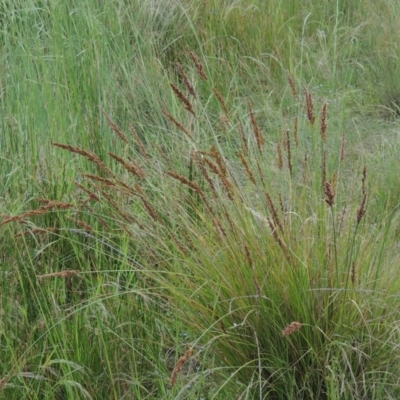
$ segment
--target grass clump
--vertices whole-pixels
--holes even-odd
[[[394,279],[398,262],[398,174],[396,167],[398,148],[396,63],[398,6],[396,2],[348,1],[315,2],[242,0],[233,2],[156,0],[136,1],[73,1],[60,5],[54,1],[2,1],[0,5],[3,64],[0,70],[0,102],[4,116],[1,131],[1,259],[0,390],[5,399],[86,399],[313,398],[398,398],[398,280]]]
[[[83,210],[92,201],[91,210],[99,209],[125,237],[141,266],[126,259],[123,264],[134,271],[137,282],[162,288],[160,300],[165,313],[179,319],[193,338],[171,372],[170,395],[180,385],[179,372],[194,355],[213,350],[219,364],[229,373],[213,392],[213,399],[226,387],[248,398],[350,398],[377,398],[394,396],[392,389],[398,387],[398,283],[391,278],[398,258],[385,250],[392,245],[391,214],[377,224],[369,222],[374,210],[369,206],[368,171],[366,166],[347,163],[344,140],[336,137],[329,123],[327,102],[317,105],[310,90],[293,98],[293,127],[276,132],[265,132],[251,103],[236,113],[229,109],[223,97],[215,88],[198,85],[192,78],[196,69],[205,81],[207,68],[190,52],[195,67],[187,73],[179,63],[180,83],[171,83],[171,89],[184,111],[175,117],[172,110],[163,110],[175,140],[162,146],[146,146],[136,134],[130,137],[121,131],[118,135],[128,147],[124,154],[111,153],[109,166],[95,154],[62,143],[56,146],[82,155],[99,168],[100,175],[85,175],[81,187],[90,198],[80,203]],[[219,116],[209,111],[207,105],[213,95],[220,106]],[[192,382],[210,373],[205,364]],[[179,399],[188,387],[184,385],[175,397]]]

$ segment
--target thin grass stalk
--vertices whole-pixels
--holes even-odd
[[[366,178],[367,170],[365,165],[363,169],[362,182],[362,200],[359,208],[356,215],[356,223],[354,231],[351,242],[351,249],[349,257],[347,261],[347,272],[345,288],[347,290],[351,273],[353,267],[353,263],[355,263],[355,259],[353,257],[355,245],[355,242],[360,223],[365,214],[366,210]],[[376,278],[377,280],[377,275]]]

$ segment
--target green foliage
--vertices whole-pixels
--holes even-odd
[[[398,280],[394,278],[398,262],[398,123],[398,5],[396,1],[230,1],[171,0],[115,1],[0,0],[0,34],[2,41],[2,61],[0,69],[1,138],[1,253],[0,394],[6,399],[170,399],[281,398],[324,399],[398,398],[398,345]],[[194,50],[209,79],[201,79],[186,46]],[[71,146],[67,152],[51,145],[55,142]],[[196,98],[190,95],[186,78],[192,83]],[[304,93],[310,94],[307,108]]]

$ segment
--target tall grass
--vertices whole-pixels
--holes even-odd
[[[305,90],[305,106],[297,94],[293,100],[299,110],[304,108],[307,118],[295,114],[293,128],[266,135],[258,124],[256,114],[250,105],[246,119],[232,116],[222,96],[216,94],[222,114],[219,120],[207,111],[207,94],[198,91],[180,66],[186,88],[171,84],[174,93],[188,113],[183,123],[164,110],[172,128],[181,138],[173,148],[144,149],[136,137],[132,142],[120,131],[120,139],[143,148],[134,158],[108,153],[123,169],[110,169],[94,155],[63,143],[54,145],[84,156],[95,164],[105,176],[85,175],[85,192],[106,210],[128,237],[136,257],[144,262],[143,269],[137,272],[148,284],[163,287],[166,310],[182,320],[194,337],[187,352],[178,362],[171,379],[171,386],[175,387],[181,366],[196,352],[203,353],[204,347],[214,349],[221,364],[226,366],[232,374],[225,384],[242,383],[242,395],[249,393],[255,398],[356,398],[392,396],[392,388],[398,385],[396,340],[397,336],[397,282],[390,280],[398,257],[385,254],[385,248],[390,248],[390,223],[381,222],[378,229],[384,232],[381,241],[376,241],[376,233],[365,220],[368,201],[367,167],[352,163],[350,171],[346,171],[345,143],[339,146],[328,130],[327,103],[323,104],[318,113],[311,92]],[[192,57],[197,63],[197,70],[204,74],[198,59]],[[130,268],[137,270],[136,262]]]
[[[396,60],[398,12],[396,2],[318,2],[242,1],[232,2],[172,1],[34,2],[0,2],[3,65],[0,69],[2,122],[1,253],[1,393],[6,399],[203,398],[398,398],[398,282],[394,278],[397,262],[397,171],[393,166],[398,154],[397,122],[377,118],[396,117]]]

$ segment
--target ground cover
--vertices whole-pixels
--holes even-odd
[[[399,283],[396,277],[398,258],[398,100],[397,59],[399,12],[397,2],[347,1],[320,2],[270,1],[91,1],[69,2],[21,0],[1,3],[2,66],[0,70],[2,119],[1,152],[1,266],[0,379],[1,396],[8,399],[178,399],[397,398],[399,393],[398,368]]]

